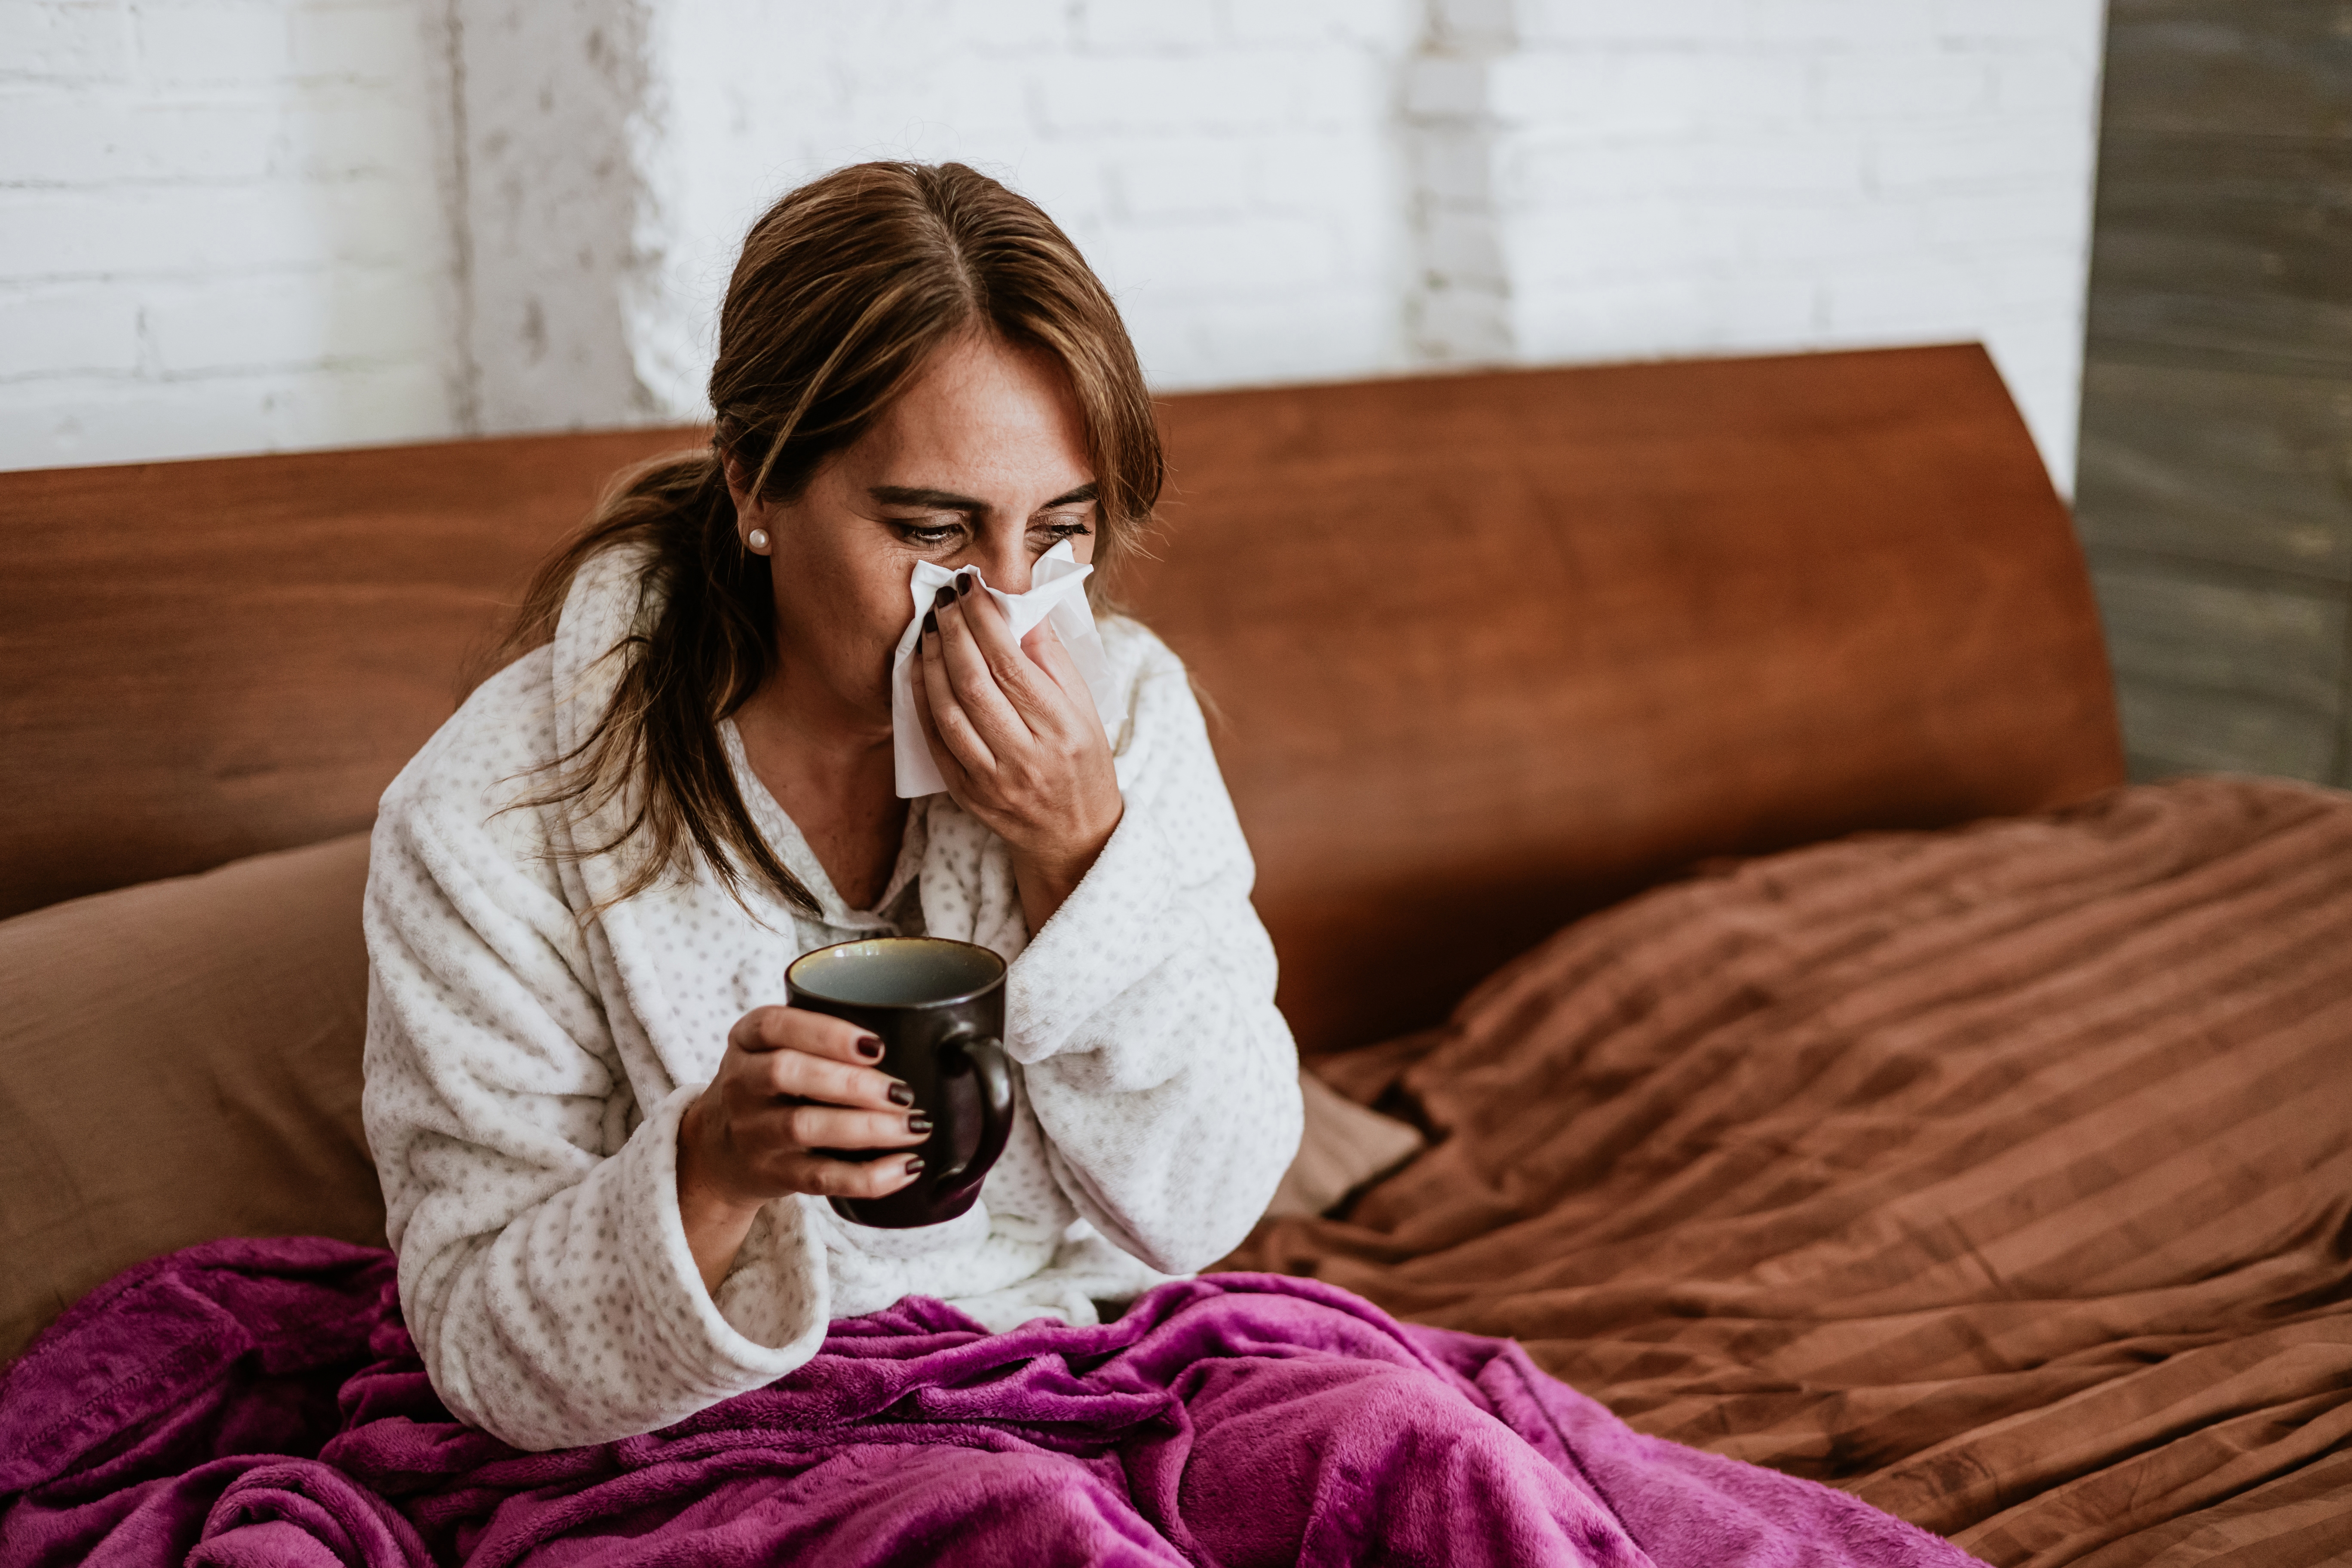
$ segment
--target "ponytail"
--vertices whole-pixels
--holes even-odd
[[[547,790],[520,804],[531,807],[559,806],[582,822],[637,784],[633,812],[605,842],[573,846],[573,857],[604,855],[641,837],[618,889],[596,908],[633,898],[701,859],[740,904],[745,868],[796,908],[814,912],[817,900],[782,863],[752,822],[717,728],[749,699],[775,666],[777,639],[768,559],[742,549],[719,458],[709,448],[660,457],[620,474],[578,536],[541,568],[499,655],[499,662],[551,641],[572,583],[588,560],[610,549],[635,547],[650,555],[646,584],[660,605],[650,627],[628,634],[614,651],[625,667],[611,701],[587,736],[551,765],[557,776]]]

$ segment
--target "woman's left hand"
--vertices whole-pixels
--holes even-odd
[[[1106,731],[1083,679],[1047,623],[1015,640],[1000,607],[970,574],[958,574],[961,594],[943,588],[924,621],[916,703],[932,754],[953,799],[1007,842],[1030,931],[1037,931],[1083,878],[1120,821],[1124,808]]]

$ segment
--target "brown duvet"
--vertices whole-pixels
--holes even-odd
[[[2204,780],[2122,790],[2070,813],[1939,834],[1871,836],[1736,866],[1576,924],[1484,984],[1441,1033],[1317,1064],[1342,1090],[1416,1114],[1442,1142],[1334,1219],[1268,1221],[1225,1266],[1312,1274],[1355,1289],[1406,1319],[1520,1338],[1542,1363],[1646,1431],[1835,1483],[2000,1563],[2307,1563],[2352,1559],[2352,797],[2273,782]]]

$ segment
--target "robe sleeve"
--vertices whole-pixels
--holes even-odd
[[[1294,1042],[1274,1003],[1276,959],[1249,900],[1255,868],[1215,762],[1201,711],[1180,662],[1153,639],[1131,694],[1123,818],[1088,874],[1013,962],[1008,991],[1010,1052],[1022,1065],[1029,1100],[1046,1137],[1055,1178],[1084,1216],[1120,1247],[1163,1273],[1189,1273],[1230,1252],[1262,1214],[1297,1147],[1302,1116]]]
[[[807,1236],[798,1205],[769,1205],[751,1241],[714,1301],[691,1258],[676,1199],[677,1121],[701,1086],[681,1085],[656,1104],[639,1105],[599,992],[600,933],[568,907],[558,874],[528,848],[543,830],[525,810],[499,814],[493,781],[512,770],[494,681],[411,765],[385,795],[373,838],[364,923],[372,969],[362,1117],[383,1185],[404,1317],[436,1391],[456,1414],[520,1448],[570,1447],[646,1432],[788,1373],[814,1354],[829,1314],[824,1251]]]

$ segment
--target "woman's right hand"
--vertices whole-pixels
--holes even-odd
[[[726,1052],[714,1079],[687,1110],[679,1125],[677,1166],[679,1207],[687,1237],[706,1287],[714,1291],[732,1263],[761,1204],[793,1194],[865,1198],[881,1197],[907,1186],[923,1168],[919,1155],[858,1162],[828,1157],[816,1150],[904,1148],[923,1142],[932,1126],[905,1084],[870,1065],[881,1056],[881,1042],[855,1024],[806,1010],[771,1005],[746,1013],[730,1031]]]

